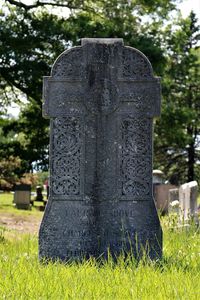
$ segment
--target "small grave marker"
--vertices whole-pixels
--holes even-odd
[[[14,197],[13,202],[18,209],[23,209],[27,210],[31,208],[31,185],[27,184],[16,184],[14,190]]]

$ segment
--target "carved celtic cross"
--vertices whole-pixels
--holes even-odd
[[[41,258],[59,258],[63,260],[93,256],[106,255],[108,248],[115,256],[123,250],[128,251],[132,248],[134,253],[141,253],[142,249],[149,243],[148,253],[152,258],[161,256],[162,248],[162,234],[152,195],[152,119],[160,114],[160,85],[159,78],[154,77],[151,65],[147,58],[139,51],[133,48],[123,46],[123,39],[82,39],[82,46],[73,48],[62,53],[57,59],[52,68],[51,77],[44,77],[44,95],[43,115],[51,119],[50,152],[50,195],[45,214],[40,230],[40,236],[39,245]]]

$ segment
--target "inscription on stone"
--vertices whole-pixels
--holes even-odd
[[[63,52],[57,59],[52,68],[51,77],[44,77],[43,96],[44,100],[43,109],[43,115],[51,120],[50,141],[50,193],[39,235],[39,255],[41,259],[58,259],[63,260],[87,258],[91,256],[98,257],[102,255],[107,256],[108,250],[115,256],[119,255],[122,251],[127,252],[131,249],[134,254],[139,257],[144,249],[148,249],[147,253],[151,259],[162,257],[162,232],[152,196],[152,118],[160,115],[160,79],[154,77],[151,65],[147,58],[139,50],[124,46],[122,39],[82,39],[82,45]]]

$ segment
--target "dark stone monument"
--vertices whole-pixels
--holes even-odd
[[[36,189],[36,196],[35,201],[43,201],[42,188],[42,186],[37,186]]]
[[[16,208],[20,209],[24,209],[27,210],[31,209],[31,185],[27,184],[16,184],[14,188],[14,197],[13,202]]]
[[[76,47],[66,51],[59,56],[52,68],[51,77],[44,77],[44,96],[43,115],[51,119],[50,150],[50,193],[39,235],[39,254],[40,258],[67,260],[93,256],[97,257],[101,255],[107,256],[108,249],[113,256],[117,256],[122,252],[132,250],[135,256],[140,256],[144,249],[151,259],[162,257],[162,232],[152,194],[152,119],[160,114],[160,79],[154,77],[151,65],[147,58],[139,51],[133,48],[123,46],[123,39],[82,39],[82,46]]]

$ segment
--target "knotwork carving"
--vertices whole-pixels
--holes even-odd
[[[151,111],[153,106],[153,102],[154,96],[152,87],[148,88],[144,87],[138,87],[138,89],[135,88],[134,92],[129,90],[121,92],[119,96],[121,102],[131,102],[133,103],[136,110],[148,111]]]
[[[122,140],[124,151],[124,153],[129,153],[135,155],[147,154],[148,155],[150,149],[149,136],[150,131],[150,127],[149,123],[147,119],[142,119],[130,117],[127,118],[122,121]]]
[[[146,119],[141,119],[130,117],[126,117],[128,118],[123,119],[121,125],[122,141],[121,158],[120,169],[120,173],[122,185],[122,196],[130,196],[134,199],[138,197],[140,198],[145,198],[149,195],[150,191],[150,182],[149,178],[151,177],[151,161],[150,159],[151,155],[150,132],[150,121]]]
[[[85,104],[89,111],[95,114],[101,113],[106,114],[112,113],[118,106],[119,105],[118,94],[118,90],[116,85],[109,80],[105,79],[104,80],[100,80],[94,83],[94,84],[91,88],[91,86],[86,90],[85,103]]]
[[[126,47],[123,49],[122,56],[122,72],[121,76],[126,78],[137,79],[152,77],[152,71],[151,66],[146,57],[141,53],[137,50],[133,50],[133,49]]]
[[[67,116],[69,117],[57,118],[53,121],[53,133],[52,166],[52,190],[54,194],[59,195],[67,195],[67,196],[80,194],[80,174],[81,152],[81,130],[80,121],[78,118]]]
[[[68,51],[68,55],[65,54],[65,52],[58,58],[54,65],[52,69],[52,76],[56,78],[57,77],[66,77],[78,79],[82,80],[85,76],[85,73],[83,61],[83,52],[81,48],[80,47],[76,47],[69,50]]]

